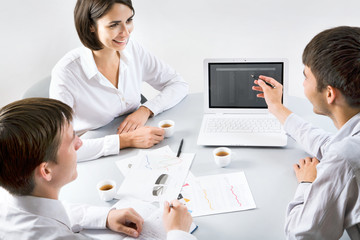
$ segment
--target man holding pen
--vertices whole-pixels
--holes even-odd
[[[0,109],[0,186],[6,189],[10,194],[8,200],[0,203],[0,239],[88,239],[85,235],[80,234],[82,229],[109,229],[116,232],[121,232],[133,237],[138,237],[141,233],[144,221],[140,215],[133,209],[112,209],[105,207],[97,207],[85,205],[66,205],[58,200],[59,193],[62,187],[77,178],[77,169],[76,152],[82,145],[81,140],[76,136],[71,124],[72,118],[72,109],[58,100],[40,98],[19,100]],[[163,218],[168,240],[180,239],[195,239],[195,237],[188,233],[192,219],[185,206],[174,200],[170,209],[169,203],[165,203]]]
[[[300,144],[311,156],[304,159],[300,159],[299,163],[294,165],[295,174],[299,183],[295,196],[288,206],[285,227],[286,239],[340,239],[345,229],[352,239],[360,239],[360,83],[360,27],[336,27],[322,32],[313,38],[306,47],[303,54],[304,72],[304,93],[312,104],[314,113],[329,116],[338,130],[337,134],[331,134],[315,127],[305,121],[281,104],[282,85],[270,77],[260,76],[252,90],[263,92],[257,96],[265,98],[269,111],[277,117],[284,126],[285,131]],[[264,81],[268,82],[276,87],[269,87]]]

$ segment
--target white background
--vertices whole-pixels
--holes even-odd
[[[359,26],[360,21],[360,0],[354,0],[304,0],[300,1],[288,0],[183,0],[179,1],[167,0],[132,0],[136,11],[133,36],[149,50],[175,68],[190,84],[190,92],[203,92],[203,59],[209,57],[235,57],[239,58],[260,57],[280,57],[288,58],[290,62],[290,69],[289,95],[302,96],[303,67],[301,60],[302,52],[305,46],[316,33],[328,28],[343,25]],[[0,106],[21,98],[25,91],[37,81],[49,75],[53,66],[68,51],[80,45],[73,22],[73,11],[76,0],[31,0],[10,1],[0,0],[0,25],[1,29],[0,46],[0,79],[1,83],[0,98]],[[149,87],[145,87],[143,92],[145,96],[150,97],[155,94]]]

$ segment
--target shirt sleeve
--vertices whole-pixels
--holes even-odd
[[[134,41],[135,50],[142,60],[142,76],[143,80],[159,91],[159,94],[152,99],[147,101],[144,105],[152,111],[156,115],[166,110],[171,108],[181,101],[188,93],[189,89],[189,85],[184,80],[175,70],[165,63],[144,49],[141,45]]]
[[[93,160],[101,157],[115,154],[119,154],[120,144],[119,135],[117,134],[113,134],[115,135],[109,135],[101,138],[89,139],[82,139],[83,144],[77,152],[77,156],[78,162]]]
[[[73,108],[75,100],[74,97],[69,90],[69,88],[71,89],[75,89],[75,86],[71,86],[72,81],[69,81],[65,83],[63,79],[69,79],[71,75],[71,74],[65,72],[65,70],[62,70],[57,67],[55,67],[52,71],[51,80],[49,90],[49,96],[50,98],[58,100],[66,104],[72,108]]]
[[[167,233],[167,240],[196,240],[197,238],[191,234],[184,231],[178,230],[172,230]]]
[[[107,207],[99,207],[88,205],[81,204],[77,204],[63,203],[64,206],[69,217],[71,223],[72,231],[76,233],[84,229],[106,229],[106,222],[108,214],[111,208]]]
[[[314,126],[293,113],[286,119],[284,126],[284,130],[298,143],[303,147],[305,151],[312,155],[321,160],[323,156],[323,149],[325,149],[328,143],[331,139],[332,135],[325,131],[319,128],[314,127]]]
[[[346,170],[333,162],[325,162],[329,159],[324,159],[325,163],[321,162],[318,166],[318,170],[319,176],[312,184],[308,183],[300,183],[297,189],[293,200],[289,203],[286,214],[285,228],[285,232],[287,239],[339,239],[342,235],[346,224],[345,217],[349,208],[348,203],[353,201],[351,196],[357,187],[356,182],[352,182],[352,180],[345,176],[341,176],[340,172],[346,172]],[[334,175],[337,180],[334,182]]]

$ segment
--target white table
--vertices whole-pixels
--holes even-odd
[[[203,93],[189,94],[179,105],[149,120],[147,125],[156,126],[158,122],[164,119],[173,119],[176,123],[176,131],[173,137],[164,140],[152,148],[157,148],[169,145],[172,150],[176,152],[181,139],[184,138],[183,152],[197,153],[190,169],[195,176],[199,176],[244,171],[255,201],[257,208],[252,210],[193,218],[200,228],[193,234],[200,239],[242,239],[246,240],[255,239],[284,239],[284,225],[285,213],[287,205],[293,197],[297,186],[297,180],[291,166],[301,158],[309,156],[290,138],[287,146],[283,148],[243,147],[231,147],[234,154],[231,165],[226,168],[220,168],[215,165],[212,155],[213,147],[198,146],[196,142],[201,123],[203,111]],[[114,179],[119,186],[124,178],[114,163],[118,160],[136,155],[139,149],[127,149],[121,151],[119,155],[106,157],[96,160],[78,164],[78,178],[63,188],[60,194],[60,199],[71,202],[86,203],[107,206],[114,204],[115,200],[107,203],[100,200],[95,186],[97,182],[103,179]],[[289,107],[297,113],[317,125],[325,126],[325,130],[336,131],[329,118],[313,115],[311,106],[305,99],[289,98]],[[87,133],[85,137],[98,137],[115,132],[122,118],[118,118],[103,128]],[[349,239],[347,233],[340,239]]]

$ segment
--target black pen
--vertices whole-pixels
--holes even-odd
[[[273,88],[274,88],[276,87],[272,84],[264,80],[260,79],[260,80],[264,81],[265,84]],[[255,80],[259,80],[257,78],[259,77],[254,77],[256,76],[252,74],[251,77]]]
[[[179,157],[180,156],[183,143],[183,138],[180,143],[180,144],[176,157]]]

